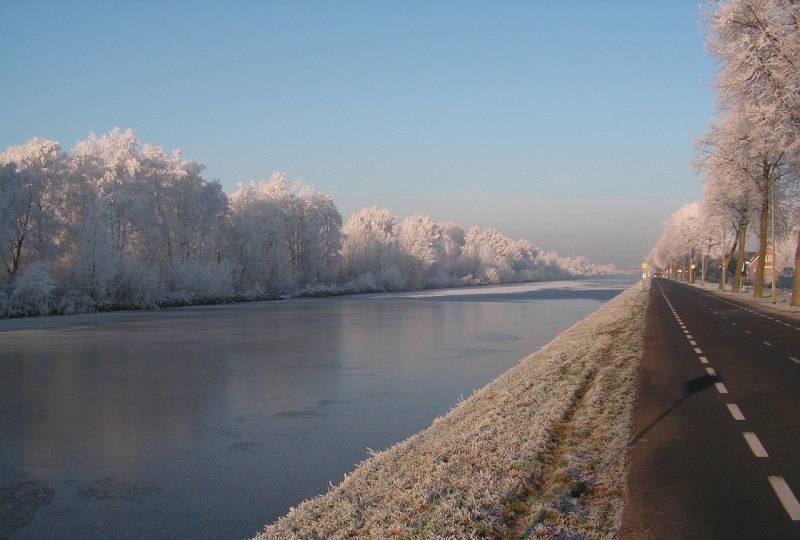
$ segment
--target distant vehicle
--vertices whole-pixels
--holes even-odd
[[[663,274],[661,270],[656,270],[653,275],[655,278],[659,278],[663,277]]]

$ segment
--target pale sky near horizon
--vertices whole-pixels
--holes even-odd
[[[228,194],[241,182],[267,178],[277,170],[331,195],[345,219],[362,207],[379,206],[401,217],[423,213],[437,220],[496,229],[511,238],[526,238],[543,249],[590,257],[595,262],[636,268],[661,233],[661,223],[683,204],[701,199],[702,186],[692,167],[693,144],[714,117],[713,65],[704,48],[698,0],[470,1],[154,1],[0,0],[0,16],[5,24],[0,36],[0,151],[38,136],[57,141],[68,151],[92,132],[101,135],[116,127],[133,129],[140,141],[175,150],[206,166],[205,179],[219,179]]]

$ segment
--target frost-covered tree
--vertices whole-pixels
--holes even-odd
[[[312,283],[332,281],[338,268],[341,239],[341,217],[330,196],[320,193],[309,187],[303,187],[300,182],[289,182],[283,173],[275,173],[269,182],[254,182],[239,187],[230,197],[233,220],[234,251],[239,285],[244,288],[263,287],[272,292],[288,292]]]
[[[149,305],[165,295],[179,298],[230,294],[230,271],[222,260],[225,248],[228,218],[228,202],[219,182],[208,182],[202,178],[203,165],[182,159],[179,150],[168,156],[163,149],[149,144],[141,145],[131,130],[116,129],[101,137],[91,134],[87,140],[79,143],[68,157],[68,180],[65,184],[63,214],[67,220],[61,244],[71,247],[62,265],[72,286],[87,293],[98,303]]]
[[[493,229],[481,230],[474,226],[468,231],[462,251],[462,265],[468,273],[466,277],[467,281],[475,280],[479,282],[499,283],[533,281],[571,277],[570,272],[562,266],[562,262],[556,253],[543,254],[527,240],[511,240]]]
[[[315,193],[312,200],[312,204],[318,223],[316,238],[318,239],[316,261],[316,279],[322,282],[332,282],[338,274],[341,263],[341,252],[344,238],[342,230],[343,224],[342,217],[332,198],[326,194]]]
[[[405,219],[399,229],[398,244],[402,254],[401,261],[401,271],[409,288],[414,289],[426,286],[443,286],[447,281],[442,265],[445,252],[441,227],[427,216],[415,215]]]
[[[708,228],[715,228],[721,223],[722,239],[731,247],[723,259],[723,268],[727,269],[735,256],[737,261],[732,288],[733,293],[741,289],[742,262],[744,258],[746,238],[751,221],[751,216],[758,215],[760,204],[759,190],[757,186],[758,170],[746,143],[741,138],[741,118],[734,115],[727,115],[718,123],[712,124],[707,134],[697,142],[698,158],[696,162],[698,171],[705,173],[704,196],[703,211],[714,213],[704,217]],[[719,287],[724,288],[725,276],[723,272]],[[731,227],[731,234],[726,234]]]
[[[654,247],[651,257],[656,266],[668,269],[673,277],[679,277],[686,281],[693,282],[695,277],[691,267],[696,264],[696,258],[702,248],[702,227],[700,203],[686,203],[664,223],[664,231]]]
[[[56,240],[60,226],[60,218],[58,210],[63,178],[63,155],[57,142],[34,138],[21,146],[11,147],[0,155],[0,207],[3,211],[0,220],[0,260],[3,264],[3,278],[8,281],[13,280],[25,259],[35,260],[54,258],[57,247]]]
[[[494,230],[464,229],[456,223],[439,223],[417,214],[399,223],[388,211],[369,207],[353,215],[343,229],[342,218],[331,197],[297,181],[289,182],[283,174],[274,174],[270,180],[241,185],[228,198],[218,182],[203,179],[203,166],[156,146],[140,142],[130,130],[115,129],[101,136],[91,134],[68,153],[62,153],[57,143],[36,139],[0,154],[0,316],[58,313],[82,313],[109,307],[147,307],[243,294],[341,291],[386,290],[484,282],[499,283],[581,275],[599,272],[588,260],[562,258],[553,253],[543,254],[527,240],[511,240]]]
[[[196,162],[182,160],[180,152],[176,151],[169,157],[162,148],[147,144],[141,149],[139,173],[146,188],[145,196],[140,204],[147,210],[147,219],[141,219],[141,233],[149,242],[141,248],[146,252],[145,259],[173,264],[189,261],[220,262],[224,255],[224,232],[229,213],[228,200],[219,182],[208,182],[202,176],[203,166]]]
[[[253,183],[240,186],[230,197],[230,203],[233,214],[234,250],[238,286],[243,289],[250,287],[262,288],[276,292],[285,290],[291,286],[292,278],[289,262],[289,251],[285,241],[286,219],[280,201],[276,200],[274,191],[265,182]]]
[[[439,224],[441,230],[442,240],[442,245],[444,252],[442,261],[446,272],[451,276],[459,276],[463,275],[460,263],[463,248],[465,244],[466,234],[462,226],[456,223],[447,221]]]
[[[748,176],[753,183],[759,196],[759,259],[754,295],[762,295],[771,193],[784,174],[786,166],[796,160],[800,149],[800,53],[800,4],[791,0],[729,0],[716,2],[705,13],[707,24],[708,48],[720,64],[716,83],[718,104],[727,121],[728,128],[737,130],[731,141]]]
[[[716,0],[705,11],[708,49],[720,64],[716,84],[718,100],[723,110],[741,109],[749,124],[757,131],[770,131],[778,146],[787,152],[795,152],[800,141],[800,25],[800,4],[793,0]]]
[[[330,196],[318,192],[307,185],[287,199],[288,210],[287,235],[291,256],[291,264],[297,273],[298,285],[330,281],[334,278],[338,262],[338,252],[341,246],[341,234],[342,220],[337,208]]]
[[[366,274],[371,274],[379,288],[402,288],[403,284],[397,264],[397,239],[398,229],[397,218],[391,215],[389,210],[373,207],[363,209],[352,215],[344,227],[344,239],[342,253],[344,272],[345,276],[350,279]]]
[[[506,256],[510,240],[493,229],[482,231],[477,227],[471,227],[467,233],[462,251],[464,266],[468,273],[467,277],[472,278],[480,282],[497,283],[511,281],[511,270],[507,264]]]

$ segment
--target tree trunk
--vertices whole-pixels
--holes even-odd
[[[769,211],[769,199],[768,195],[764,195],[762,201],[759,223],[760,228],[759,233],[759,248],[754,290],[754,297],[759,298],[763,297],[764,275],[766,259],[767,243],[768,217]]]
[[[727,276],[727,270],[734,255],[736,251],[738,243],[739,235],[737,229],[737,234],[735,235],[733,243],[730,251],[727,255],[723,255],[723,264],[720,281],[719,288],[724,292]]]
[[[701,271],[701,285],[703,286],[705,285],[707,268],[706,263],[706,255],[705,252],[702,256]]]
[[[756,298],[761,298],[764,294],[764,269],[767,263],[767,229],[769,226],[769,197],[770,181],[774,165],[765,159],[761,164],[761,214],[758,221],[759,226],[758,237],[758,266],[756,266],[756,281],[753,294]]]
[[[745,256],[745,242],[747,226],[743,225],[739,230],[737,263],[734,274],[734,278],[732,288],[732,292],[737,293],[741,291],[742,270]]]
[[[29,230],[29,226],[32,204],[32,199],[30,199],[23,215],[18,218],[16,226],[16,238],[12,245],[12,257],[10,264],[7,268],[8,278],[9,282],[13,281],[16,276],[20,263],[24,244]]]
[[[797,244],[794,261],[794,272],[791,302],[791,306],[800,307],[800,271],[799,273],[800,265],[800,228],[798,232]]]

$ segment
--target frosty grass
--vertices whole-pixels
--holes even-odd
[[[329,492],[299,505],[260,534],[257,539],[322,538],[615,538],[621,524],[628,445],[637,374],[642,351],[647,291],[640,291],[638,285],[619,295],[592,315],[567,330],[549,344],[434,421],[429,428],[366,460]]]

